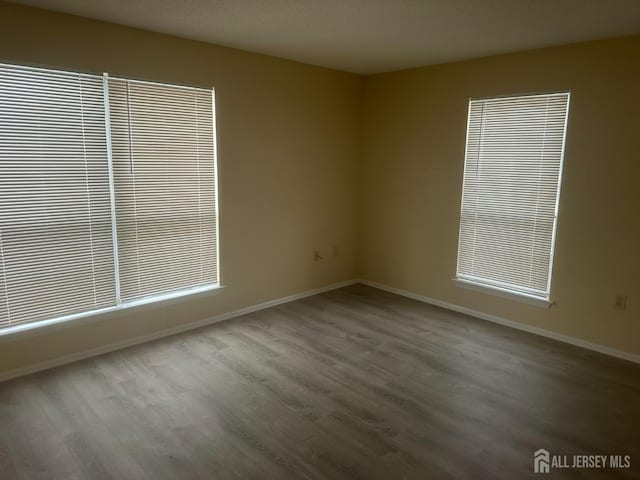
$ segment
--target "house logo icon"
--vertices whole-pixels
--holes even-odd
[[[550,457],[549,452],[544,449],[539,449],[534,452],[534,473],[549,473]]]

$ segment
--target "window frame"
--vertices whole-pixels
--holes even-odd
[[[571,102],[571,90],[559,90],[557,91],[513,94],[468,98],[466,131],[465,136],[465,148],[461,194],[460,213],[462,214],[464,202],[464,173],[466,169],[469,141],[469,134],[471,119],[472,102],[476,101],[541,96],[567,95],[567,104],[564,119],[562,144],[560,153],[558,177],[556,189],[553,224],[551,237],[546,294],[544,297],[511,288],[507,284],[459,273],[460,252],[461,244],[460,240],[462,232],[460,219],[458,225],[458,243],[456,253],[456,272],[452,280],[457,287],[504,298],[548,309],[556,303],[552,300],[552,283],[559,212],[560,199],[566,149],[566,142],[568,127],[568,121]]]
[[[150,308],[184,301],[190,299],[216,295],[222,293],[225,287],[222,283],[220,251],[219,182],[217,140],[216,93],[214,86],[206,87],[168,82],[151,81],[133,77],[111,76],[106,72],[98,73],[94,72],[39,65],[10,63],[0,63],[5,66],[36,70],[100,76],[103,80],[103,90],[105,109],[105,130],[107,147],[111,212],[111,219],[114,253],[115,284],[119,285],[117,226],[115,204],[115,192],[113,164],[109,94],[109,79],[115,79],[169,87],[205,90],[211,92],[213,151],[213,168],[215,195],[214,216],[215,214],[216,282],[142,297],[125,301],[120,300],[120,290],[116,287],[116,296],[114,305],[74,313],[0,328],[0,342],[19,336],[39,334],[81,323],[106,320]]]

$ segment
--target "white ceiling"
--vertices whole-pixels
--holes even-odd
[[[18,3],[69,13],[149,30],[362,74],[376,73],[541,47],[609,37],[640,33],[640,0],[13,0]]]

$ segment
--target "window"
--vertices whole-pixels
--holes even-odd
[[[550,296],[551,272],[569,99],[569,92],[476,100],[471,100],[469,106],[457,266],[457,280],[464,284],[489,288],[496,291],[547,303]]]
[[[59,320],[214,287],[218,285],[217,208],[213,94],[211,90],[138,81],[96,75],[0,64],[0,328],[5,331],[36,322]]]
[[[197,286],[217,283],[216,195],[212,97],[212,91],[116,79],[110,79],[109,85],[117,234],[120,294],[122,300],[127,301],[150,295]]]

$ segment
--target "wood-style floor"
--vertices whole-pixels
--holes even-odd
[[[360,285],[354,285],[193,331],[0,384],[0,479],[9,479],[282,479],[425,479],[460,478],[515,479],[533,476],[533,452],[542,447],[554,454],[632,454],[630,470],[558,471],[536,477],[638,478],[640,470],[640,366],[462,315]]]

